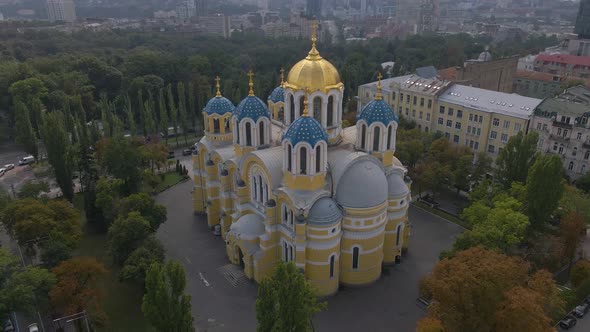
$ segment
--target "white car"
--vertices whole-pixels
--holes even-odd
[[[29,155],[29,156],[24,157],[20,160],[19,161],[19,165],[21,166],[30,164],[35,162],[35,158],[34,157]]]
[[[15,168],[15,165],[13,164],[7,164],[5,165],[4,166],[4,167],[6,170],[7,171],[11,170]]]
[[[6,169],[4,168],[0,168],[0,177],[4,176],[6,172]]]
[[[35,323],[28,326],[28,328],[29,332],[39,332],[39,329],[37,324]]]

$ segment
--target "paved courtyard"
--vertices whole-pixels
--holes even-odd
[[[224,241],[220,238],[215,238],[209,230],[204,217],[193,215],[191,196],[192,183],[188,181],[174,187],[159,195],[158,201],[168,208],[168,221],[159,228],[158,237],[166,248],[168,257],[181,261],[185,267],[187,275],[187,289],[192,297],[193,312],[198,328],[202,331],[255,331],[256,325],[255,309],[256,285],[243,277],[239,270],[235,270],[226,257]],[[410,207],[410,216],[413,227],[409,252],[401,264],[388,269],[376,283],[362,288],[342,288],[335,296],[328,298],[328,309],[315,317],[314,324],[316,331],[387,331],[406,332],[414,331],[416,322],[425,314],[416,304],[418,280],[428,273],[436,262],[441,251],[451,246],[455,238],[461,231],[460,227],[419,209]]]

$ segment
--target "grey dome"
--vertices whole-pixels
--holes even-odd
[[[241,216],[236,222],[231,225],[230,230],[231,231],[236,234],[255,236],[264,234],[265,229],[264,225],[264,221],[262,217],[257,214],[246,214],[248,215]]]
[[[409,192],[407,185],[404,180],[403,176],[398,173],[392,173],[387,176],[388,187],[388,191],[389,197],[401,197],[406,196]]]
[[[490,61],[492,60],[492,56],[490,52],[486,50],[486,51],[480,53],[478,60],[481,61],[485,62]]]
[[[366,208],[375,206],[380,204],[387,200],[388,194],[388,183],[382,168],[378,164],[377,160],[363,158],[357,162],[353,162],[345,171],[340,180],[337,186],[336,195],[336,199],[342,206],[354,208]]]
[[[324,225],[331,224],[339,221],[343,214],[337,203],[332,198],[328,197],[322,197],[314,203],[309,212],[307,220],[309,224]]]

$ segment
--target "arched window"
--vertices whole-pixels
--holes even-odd
[[[318,96],[313,99],[313,116],[321,125],[322,123],[322,99]]]
[[[214,118],[213,121],[214,133],[219,133],[220,131],[220,124],[219,119]]]
[[[366,125],[364,124],[362,124],[361,131],[361,149],[365,149],[366,141]]]
[[[257,193],[258,193],[257,188],[257,179],[255,176],[251,176],[250,179],[251,197],[253,201],[257,201],[258,200]]]
[[[586,169],[586,165],[584,163],[581,168],[581,173],[585,173]]]
[[[425,128],[425,132],[428,133],[429,131],[429,129],[427,125]]]
[[[352,266],[353,269],[357,269],[359,264],[359,247],[354,247],[353,249]]]
[[[231,132],[231,128],[229,119],[222,119],[222,120],[224,123],[225,127],[225,131],[226,133]]]
[[[590,158],[590,150],[587,150],[584,155],[584,159],[587,160]]]
[[[564,145],[562,144],[560,144],[558,152],[559,154],[563,154],[564,149]]]
[[[298,117],[299,117],[303,114],[304,108],[304,98],[305,98],[304,96],[300,96],[299,101],[299,108]]]
[[[262,178],[259,174],[258,179],[258,200],[259,202],[263,202],[264,201],[263,188],[263,183]]]
[[[300,162],[300,174],[307,174],[306,169],[307,171],[307,148],[305,147],[301,147],[300,150],[299,160]]]
[[[335,259],[335,257],[333,254],[330,258],[330,278],[333,278],[334,276]]]
[[[278,121],[283,122],[284,122],[285,118],[284,120],[284,107],[282,106],[279,107],[278,116]]]
[[[288,143],[287,150],[287,170],[290,171],[292,170],[292,148],[291,144]]]
[[[290,122],[288,123],[292,123],[294,121],[295,117],[295,109],[294,96],[292,95],[291,94],[289,100],[290,106],[289,104],[290,108],[289,112],[290,116]]]
[[[246,136],[246,146],[252,146],[252,130],[251,125],[248,121],[245,126]]]
[[[239,126],[237,122],[237,121],[238,120],[234,121],[234,123],[236,134],[236,140],[237,144],[240,144],[240,135]]]
[[[572,152],[572,156],[576,156],[577,154],[577,147],[574,147]]]
[[[387,141],[387,150],[393,149],[392,148],[392,141],[393,127],[391,124],[388,128]]]
[[[333,96],[329,96],[328,98],[327,113],[327,127],[329,127],[333,125],[334,124],[333,117],[335,113],[334,109],[334,98]]]
[[[264,121],[261,121],[259,124],[259,145],[264,145],[265,143],[265,130]]]
[[[402,224],[398,225],[396,233],[396,245],[399,245],[400,243],[400,235],[401,229],[401,225]]]
[[[316,154],[315,159],[316,157],[315,164],[315,172],[317,173],[321,172],[321,147],[319,144],[316,148]]]
[[[573,170],[574,166],[574,163],[572,162],[570,162],[568,168],[568,170]]]
[[[381,128],[377,126],[377,127],[374,128],[373,145],[373,151],[379,151],[379,144],[381,139],[381,135],[380,130]]]

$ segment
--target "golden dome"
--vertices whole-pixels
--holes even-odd
[[[285,86],[294,90],[308,90],[312,92],[319,90],[326,92],[331,89],[341,88],[343,85],[341,82],[339,74],[336,68],[328,61],[322,58],[316,48],[316,26],[314,25],[312,32],[312,48],[309,52],[307,57],[297,63],[290,69]]]

